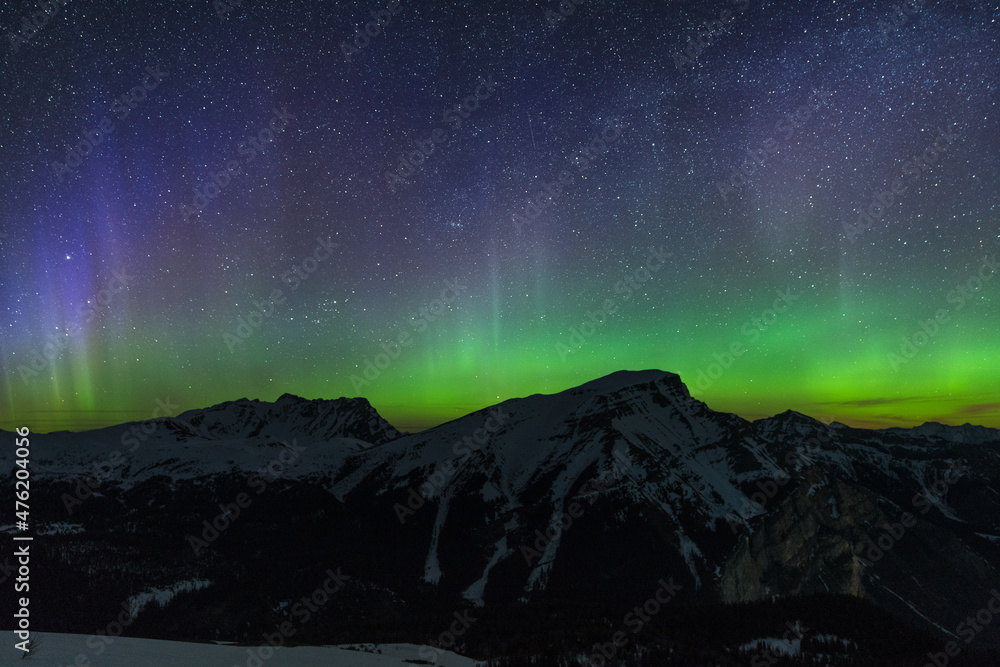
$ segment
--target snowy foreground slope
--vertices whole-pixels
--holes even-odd
[[[118,638],[97,658],[91,658],[88,664],[106,667],[136,667],[140,665],[154,665],[158,667],[258,667],[263,664],[272,667],[389,667],[429,663],[418,656],[421,647],[409,644],[360,645],[357,650],[334,647],[279,647],[264,661],[249,656],[248,650],[260,651],[262,647],[233,646],[127,638]],[[76,664],[76,656],[82,653],[90,656],[84,635],[54,633],[33,633],[39,646],[25,659],[23,652],[13,647],[14,640],[5,641],[0,649],[0,664],[30,667],[59,667]],[[441,652],[436,664],[442,667],[475,667],[485,664],[453,653]],[[13,638],[13,634],[5,632],[5,639]],[[267,647],[262,655],[267,658]]]

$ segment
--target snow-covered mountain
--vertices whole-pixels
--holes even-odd
[[[170,418],[77,434],[35,435],[31,443],[35,531],[51,533],[51,566],[80,603],[53,617],[53,630],[83,632],[92,617],[153,586],[168,587],[187,580],[213,584],[178,594],[167,605],[140,613],[134,631],[145,636],[252,641],[257,630],[280,620],[319,564],[342,567],[352,578],[312,637],[316,643],[397,640],[393,626],[413,642],[432,639],[448,628],[449,613],[459,610],[484,619],[456,638],[456,646],[492,652],[491,633],[541,609],[592,610],[591,621],[647,600],[662,580],[677,588],[673,609],[733,604],[781,605],[835,594],[890,614],[936,642],[959,637],[959,625],[1000,582],[1000,430],[927,424],[914,429],[865,430],[824,423],[791,411],[753,422],[713,410],[693,397],[675,373],[621,371],[557,394],[512,399],[423,432],[401,435],[363,399],[310,401],[286,395],[273,404],[243,399]],[[986,626],[970,648],[1000,648],[1000,631]],[[838,629],[834,634],[858,651],[865,638]],[[748,629],[729,651],[771,634]],[[84,604],[83,596],[97,590],[101,600]],[[0,461],[10,465],[11,452],[0,449]]]
[[[225,440],[224,439],[263,437],[277,438],[296,437],[323,440],[344,437],[356,438],[378,445],[399,436],[400,432],[386,422],[365,398],[341,398],[334,400],[307,400],[285,393],[274,404],[244,398],[205,409],[188,411],[171,420],[167,420],[169,426],[174,426],[179,437]]]
[[[937,422],[926,422],[922,425],[909,429],[895,428],[885,429],[885,432],[900,435],[907,435],[911,437],[923,438],[933,441],[956,443],[984,444],[997,442],[997,430],[967,423],[960,426],[945,425]]]

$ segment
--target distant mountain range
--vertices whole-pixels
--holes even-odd
[[[258,643],[284,621],[327,569],[340,567],[350,580],[296,637],[301,643],[425,642],[427,664],[444,648],[497,664],[585,664],[594,655],[631,664],[760,664],[913,665],[944,655],[952,664],[999,664],[1000,622],[975,621],[1000,584],[1000,430],[968,425],[865,430],[821,422],[791,411],[753,423],[695,400],[675,373],[620,371],[558,394],[512,399],[420,433],[398,433],[365,399],[307,400],[286,394],[273,403],[242,399],[168,418],[80,433],[33,434],[31,472],[37,579],[35,623],[50,632],[94,633],[116,618],[124,602],[135,615],[125,634],[150,638]],[[13,447],[3,447],[0,462],[13,467]],[[13,480],[0,484],[12,497]]]

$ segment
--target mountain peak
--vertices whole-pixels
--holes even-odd
[[[310,399],[286,392],[276,399],[275,404],[328,404],[352,406],[355,405],[372,407],[367,398],[363,397],[348,397],[342,396],[335,399],[326,399],[322,398]],[[258,398],[253,400],[254,403],[259,402]]]
[[[1000,440],[1000,431],[988,427],[966,423],[962,425],[949,425],[934,421],[928,421],[918,426],[901,430],[911,434],[930,438],[935,437],[954,443],[970,443],[981,444],[987,442],[995,442]],[[887,429],[894,431],[899,429]]]
[[[189,435],[219,439],[231,439],[266,435],[277,438],[290,437],[298,432],[326,439],[341,437],[355,438],[378,445],[402,435],[380,416],[375,408],[365,398],[307,399],[285,392],[274,402],[243,398],[206,408],[186,411],[176,418],[177,423],[195,429]]]
[[[790,409],[785,411],[770,418],[772,420],[779,421],[785,423],[793,423],[804,424],[812,426],[817,425],[823,425],[823,423],[809,416]]]
[[[791,436],[795,437],[805,435],[818,430],[825,431],[828,425],[807,415],[789,409],[771,417],[758,419],[752,422],[752,427],[760,436],[770,438],[785,436]]]
[[[639,385],[645,385],[658,383],[683,384],[679,375],[656,369],[647,369],[638,371],[620,370],[587,382],[576,388],[582,390],[615,391]]]

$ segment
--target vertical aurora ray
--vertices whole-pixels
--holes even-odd
[[[989,279],[958,308],[947,295],[976,271],[982,254],[1000,254],[1000,219],[996,211],[998,113],[992,95],[1000,60],[989,8],[936,5],[886,43],[878,33],[879,8],[804,5],[740,15],[737,33],[720,36],[690,69],[676,67],[670,50],[688,40],[696,9],[684,3],[623,4],[597,21],[582,14],[553,32],[533,9],[512,6],[473,15],[455,3],[423,3],[346,65],[329,39],[357,19],[346,5],[314,21],[314,7],[292,0],[215,21],[196,20],[179,6],[97,6],[65,14],[12,60],[0,87],[10,101],[0,193],[0,295],[0,427],[76,428],[149,414],[156,399],[168,396],[188,409],[248,396],[272,401],[286,391],[310,398],[364,395],[389,419],[419,429],[511,397],[560,391],[616,370],[658,368],[679,373],[694,395],[712,407],[755,418],[789,409],[860,425],[911,425],[927,420],[1000,426],[997,331],[999,280]],[[849,243],[844,228],[946,123],[961,129],[961,137],[893,203],[884,218]],[[111,112],[111,101],[138,84],[145,66],[159,62],[170,74],[71,174],[58,178],[49,167]],[[558,174],[613,115],[627,120],[627,131],[605,152],[598,151],[553,204],[520,230],[511,219]],[[468,293],[423,332],[414,332],[407,317],[432,300],[450,276],[468,277]],[[372,383],[357,390],[350,378],[388,341],[409,327],[415,342]],[[646,248],[663,244],[675,257],[627,301],[614,286],[640,265]],[[320,234],[335,234],[341,249],[295,290],[282,277],[306,260]],[[237,147],[268,124],[273,107],[286,107],[297,118],[252,160]],[[718,189],[755,149],[777,135],[780,148],[737,190],[723,196]],[[620,309],[563,359],[557,346],[609,297]],[[952,316],[931,339],[895,368],[890,357],[941,307]],[[442,112],[471,93],[484,73],[500,84],[457,128]],[[787,138],[775,126],[818,88],[833,95]],[[225,342],[275,289],[283,303],[231,351]],[[181,213],[232,159],[241,167],[196,216]],[[26,383],[18,370],[75,324],[65,349]],[[749,324],[788,286],[803,296],[765,330]],[[385,177],[429,140],[435,147],[394,192]],[[120,270],[137,277],[88,321],[84,315]],[[745,350],[708,383],[698,381],[736,341]],[[634,39],[637,18],[651,39]],[[429,139],[438,127],[449,136],[440,143]]]

